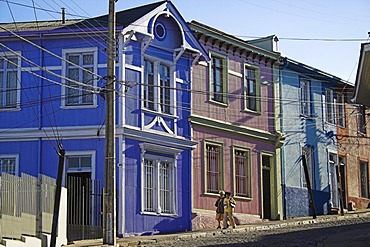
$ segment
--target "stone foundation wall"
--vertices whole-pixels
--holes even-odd
[[[197,230],[211,228],[215,228],[217,227],[216,214],[215,212],[209,212],[203,211],[201,212],[193,212],[192,215],[192,230]],[[255,215],[241,214],[235,213],[234,216],[235,221],[237,225],[244,225],[254,223],[262,222],[262,221],[259,215]]]

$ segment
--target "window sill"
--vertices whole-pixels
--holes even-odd
[[[21,111],[21,108],[19,107],[13,108],[9,108],[3,107],[5,108],[0,108],[0,112],[14,112]]]
[[[252,201],[253,200],[252,197],[247,197],[237,196],[233,196],[234,199],[237,199],[243,201]]]
[[[61,109],[69,110],[70,109],[85,109],[96,108],[99,106],[95,104],[93,105],[84,105],[68,106],[61,106]]]
[[[257,115],[261,115],[261,112],[259,111],[255,111],[247,109],[242,110],[243,113],[247,113]]]
[[[146,108],[142,108],[140,109],[144,112],[153,114],[158,115],[164,116],[170,118],[176,119],[179,117],[172,114],[165,113],[153,110],[151,110]]]
[[[141,211],[140,214],[145,215],[152,216],[169,217],[176,218],[179,216],[176,214],[160,213],[151,212]]]
[[[209,103],[210,103],[221,106],[222,107],[228,107],[228,103],[216,101],[211,99],[210,98]]]

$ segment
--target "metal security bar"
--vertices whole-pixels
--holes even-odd
[[[67,197],[67,235],[68,241],[98,238],[102,238],[102,198],[102,188],[100,180],[95,180],[77,176],[67,176],[67,190],[68,188]]]

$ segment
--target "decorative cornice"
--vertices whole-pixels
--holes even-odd
[[[270,132],[252,128],[243,126],[237,126],[230,123],[220,121],[203,117],[201,116],[193,115],[189,117],[189,121],[194,125],[198,125],[209,128],[240,135],[261,140],[270,142],[275,143],[279,140],[279,135],[271,133]]]

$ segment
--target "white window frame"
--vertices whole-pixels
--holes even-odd
[[[313,166],[313,150],[311,146],[303,146],[301,150],[303,156],[304,154],[306,158],[306,163],[310,181],[311,186],[311,190],[315,188],[314,181],[313,171],[314,173]],[[303,164],[303,159],[302,162],[301,168],[302,178],[302,187],[307,188],[307,184],[305,176]]]
[[[0,111],[19,110],[20,110],[21,80],[21,52],[16,51],[16,54],[8,52],[0,52],[0,59],[4,59],[5,62],[3,62],[4,64],[5,65],[10,62],[6,59],[13,58],[17,58],[17,62],[16,69],[17,73],[16,84],[16,99],[15,106],[9,107],[5,106],[4,102],[0,102]],[[6,94],[7,90],[3,90],[6,89],[6,73],[4,73],[3,78],[3,88],[0,88],[0,93],[4,94],[3,96],[3,101],[5,101],[7,97],[4,97]],[[6,66],[4,66],[4,68],[0,71],[6,71]]]
[[[233,180],[234,194],[236,198],[251,199],[252,199],[251,178],[251,160],[250,149],[233,146]],[[237,176],[237,172],[240,168],[236,162],[236,152],[244,152],[246,155],[245,159],[246,163],[243,171],[247,180],[246,183],[247,188],[246,189],[246,195],[243,195],[239,194],[238,183],[237,183],[239,178]]]
[[[310,82],[309,80],[304,78],[300,78],[300,101],[301,115],[308,117],[312,116],[311,115],[311,97],[310,86]]]
[[[341,94],[337,94],[337,122],[338,126],[343,127],[343,129],[346,125],[346,121],[345,106],[345,96],[342,92]]]
[[[98,69],[98,48],[96,47],[90,47],[88,48],[83,48],[63,49],[62,52],[62,59],[63,57],[62,64],[62,84],[67,85],[67,82],[65,78],[67,77],[67,70],[68,66],[66,60],[67,62],[67,56],[70,54],[78,54],[80,55],[84,53],[92,53],[94,57],[93,58],[93,73],[97,75]],[[97,107],[97,96],[96,94],[92,94],[92,104],[88,104],[80,105],[82,104],[71,105],[67,105],[66,102],[67,95],[66,94],[66,87],[62,85],[61,90],[61,97],[62,95],[61,103],[61,107],[64,109],[85,108],[93,108]],[[97,87],[97,79],[93,79],[92,87]],[[80,64],[77,66],[82,67]],[[77,85],[75,86],[82,87],[78,85]],[[78,69],[81,70],[81,68]],[[79,98],[81,97],[80,95]]]
[[[14,165],[14,171],[13,173],[5,172],[4,173],[12,174],[13,175],[18,176],[19,174],[19,154],[0,154],[0,159],[1,161],[7,159],[14,159],[15,164]],[[0,171],[3,172],[2,169],[4,169],[0,167]],[[0,162],[0,166],[1,164],[3,162]],[[1,177],[1,172],[0,175]]]
[[[335,103],[336,101],[334,97],[334,91],[331,89],[327,89],[329,88],[325,89],[325,118],[326,122],[333,124],[335,124],[335,118],[336,114],[335,107]]]
[[[143,60],[142,73],[143,81],[141,99],[142,97],[142,109],[149,111],[160,113],[166,115],[172,115],[176,114],[175,107],[175,98],[176,92],[175,77],[176,79],[175,72],[175,63],[164,60],[160,60],[156,58],[149,56],[145,56]],[[168,95],[170,103],[169,106],[169,110],[165,111],[162,107],[162,100],[167,96],[163,95],[163,91],[166,87],[161,86],[161,81],[160,66],[164,66],[168,68],[168,73],[170,82]],[[149,90],[147,88],[147,77],[146,64],[149,60],[153,65],[153,88],[154,94],[153,101],[153,107],[152,109],[147,106],[147,100],[148,96],[146,95]]]
[[[86,172],[90,172],[91,174],[91,179],[95,179],[96,173],[96,151],[94,150],[86,150],[82,151],[66,151],[65,156],[65,169],[67,173],[73,173]],[[91,158],[91,165],[90,167],[72,168],[68,168],[67,159],[70,157],[87,157],[85,156],[90,156]]]
[[[249,64],[244,64],[244,92],[244,110],[249,111],[256,112],[260,112],[261,110],[261,94],[260,73],[260,67]],[[250,88],[249,86],[251,81],[249,77],[247,71],[250,70],[254,71],[254,77],[255,95],[255,100],[254,98],[255,104],[255,109],[251,109],[249,103],[248,96],[249,98]]]
[[[177,157],[182,150],[167,147],[159,146],[154,144],[144,143],[140,143],[141,153],[141,214],[156,215],[175,217],[177,216],[177,180]],[[170,199],[169,204],[170,211],[163,212],[162,208],[163,204],[162,196],[163,188],[161,188],[161,182],[163,178],[161,175],[161,165],[165,163],[169,164],[169,169],[170,173],[169,175],[170,183],[169,187],[171,190],[167,192],[170,193]],[[153,172],[152,189],[151,202],[152,208],[147,208],[146,187],[145,189],[147,176],[145,164],[147,160],[153,161]]]
[[[226,55],[224,55],[217,53],[211,50],[209,55],[211,59],[209,62],[209,100],[212,102],[223,105],[227,105],[228,101],[228,59]],[[215,99],[214,81],[214,77],[213,58],[220,59],[222,64],[222,94],[221,96],[222,100],[220,101]]]

